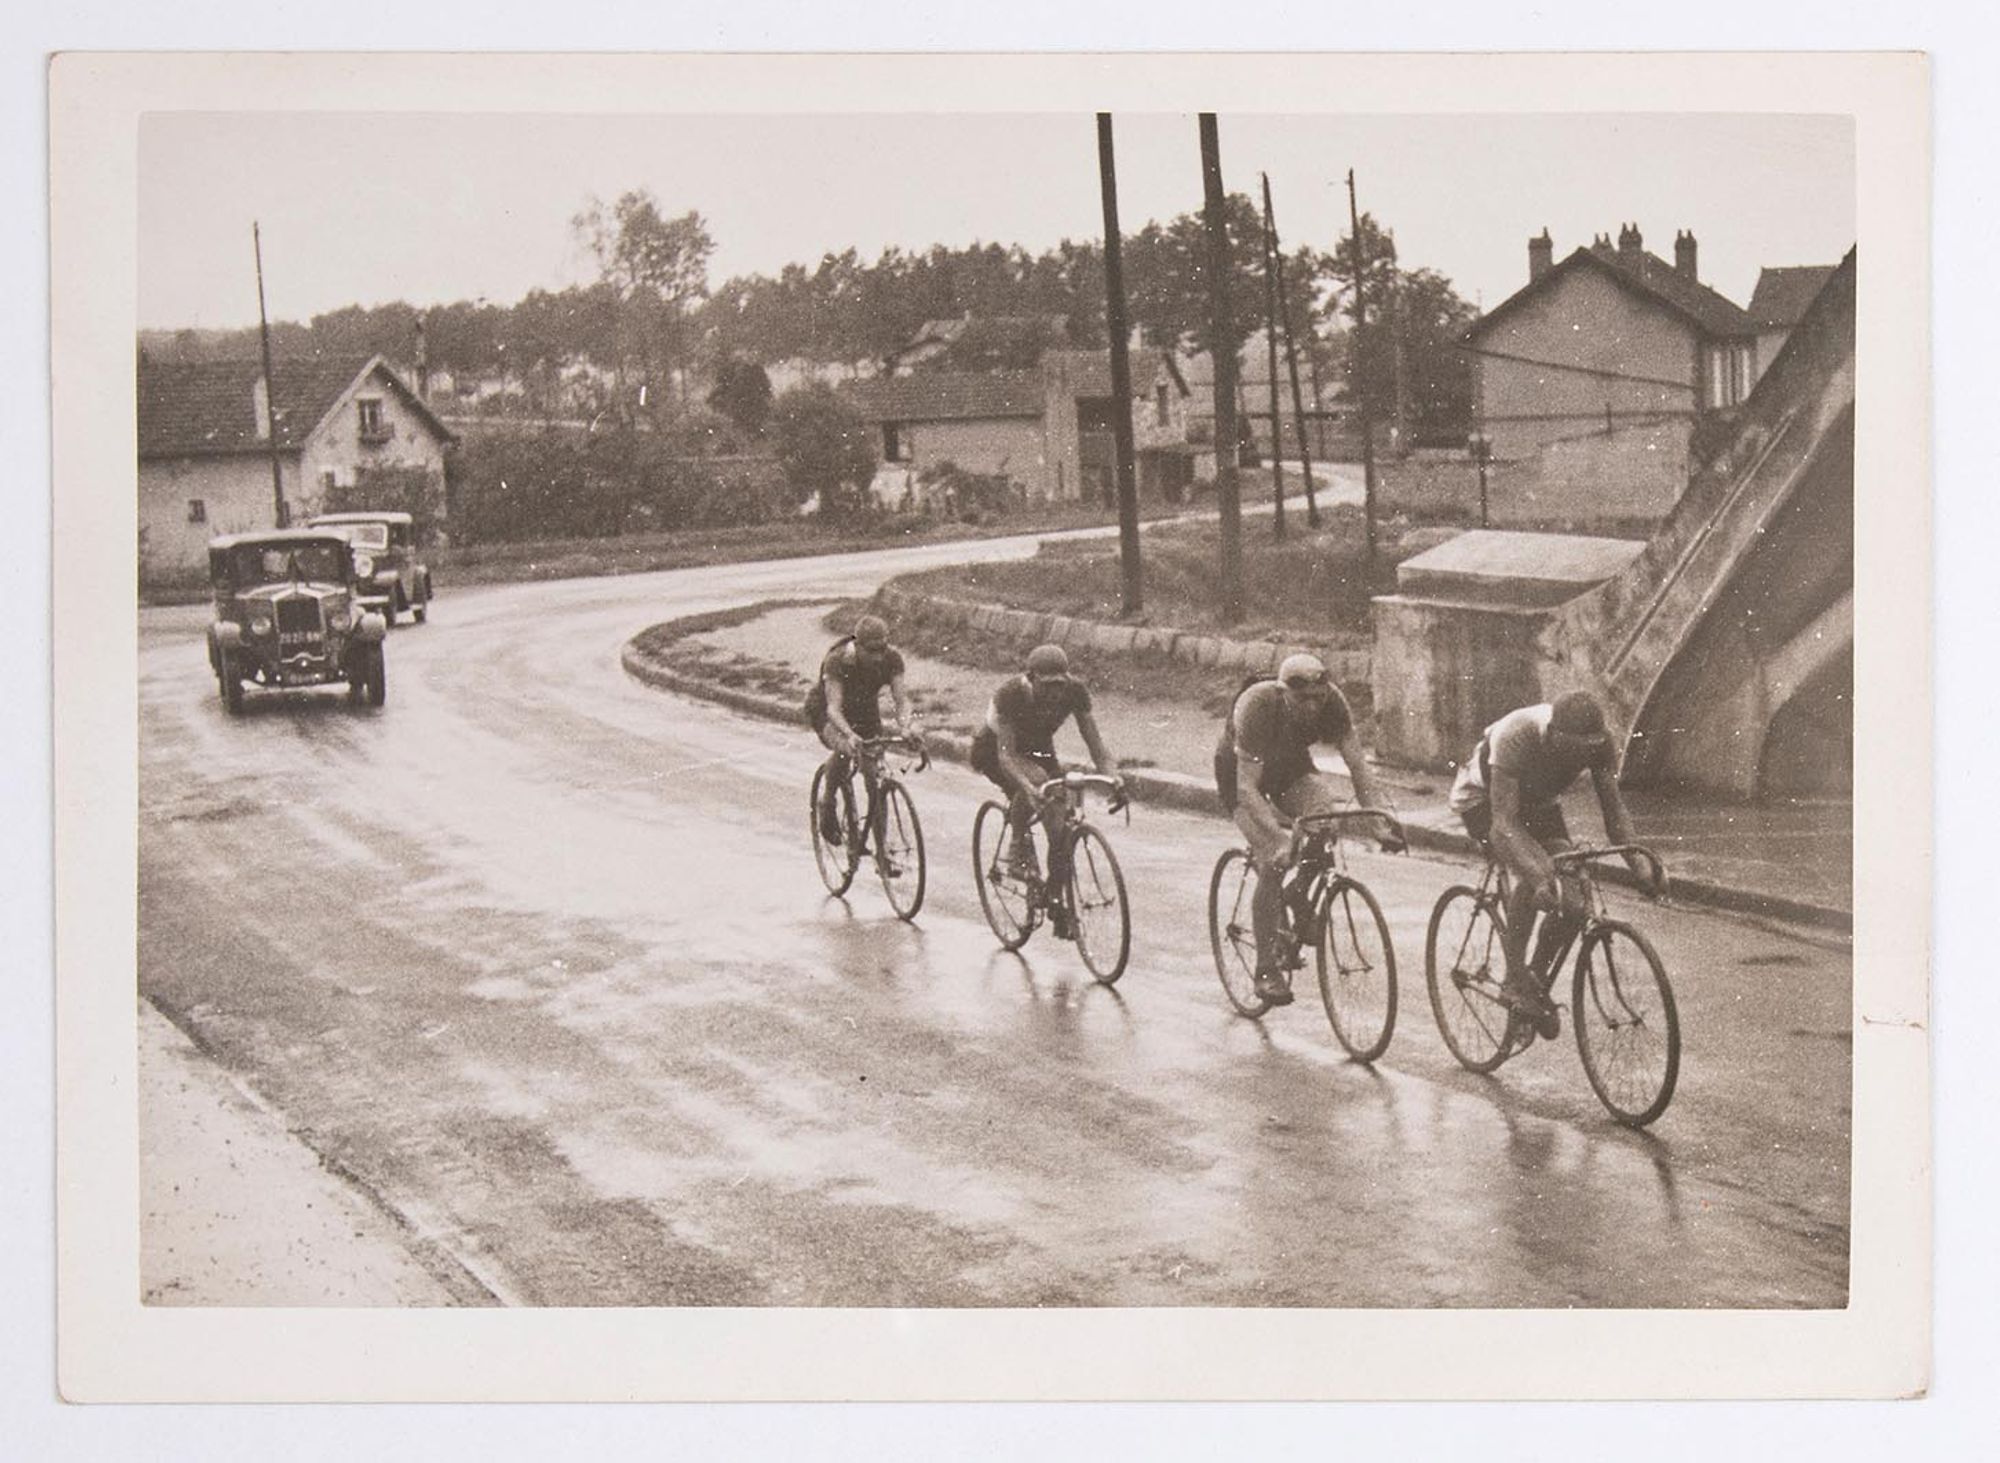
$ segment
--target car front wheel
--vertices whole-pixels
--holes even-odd
[[[227,712],[232,715],[241,714],[244,702],[244,692],[242,682],[233,658],[227,650],[221,650],[217,658],[217,674],[220,697]]]

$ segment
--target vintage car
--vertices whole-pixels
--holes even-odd
[[[246,685],[275,689],[346,683],[350,703],[380,707],[385,702],[384,618],[361,606],[355,551],[342,533],[311,528],[226,535],[209,541],[209,565],[215,615],[207,634],[208,657],[225,707],[232,714],[242,711]]]
[[[416,544],[412,515],[406,512],[369,510],[323,514],[310,519],[308,527],[332,529],[344,535],[355,548],[364,604],[380,609],[392,626],[401,612],[408,611],[419,624],[425,621],[432,592],[431,575]]]

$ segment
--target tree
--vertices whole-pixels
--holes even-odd
[[[761,433],[771,414],[774,394],[768,376],[762,365],[739,356],[730,355],[724,357],[715,368],[715,384],[707,398],[708,404],[745,432],[754,435]]]
[[[876,460],[872,432],[858,412],[827,387],[816,382],[787,392],[775,404],[771,424],[772,447],[789,490],[801,504],[817,493],[822,511],[833,517],[845,516],[860,507],[861,492],[873,474]]]
[[[611,287],[619,306],[616,368],[628,389],[634,376],[640,388],[639,404],[657,417],[669,404],[668,388],[677,369],[684,370],[690,359],[690,314],[707,292],[706,269],[715,245],[698,211],[668,219],[649,190],[626,192],[609,208],[592,198],[572,221],[572,229],[597,260],[602,281]],[[627,412],[636,404],[627,397]]]
[[[1357,269],[1363,286],[1365,319],[1350,328],[1345,372],[1349,396],[1364,404],[1377,422],[1393,418],[1397,405],[1397,342],[1402,345],[1402,385],[1412,439],[1463,441],[1469,431],[1471,414],[1470,367],[1459,341],[1464,331],[1477,317],[1477,310],[1458,295],[1449,280],[1433,269],[1401,270],[1397,264],[1394,237],[1365,212],[1358,219],[1361,249],[1355,249],[1353,230],[1340,238],[1326,268],[1339,287],[1332,307],[1351,310]]]

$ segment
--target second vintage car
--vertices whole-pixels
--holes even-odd
[[[362,607],[354,551],[344,536],[330,530],[303,529],[225,535],[209,541],[209,568],[215,613],[207,635],[208,656],[225,708],[232,714],[242,711],[246,686],[277,689],[345,683],[350,703],[382,707],[386,698],[383,617]]]
[[[344,535],[354,547],[363,600],[370,608],[380,609],[392,626],[401,612],[408,611],[419,624],[426,620],[432,593],[431,574],[417,546],[412,514],[404,511],[367,510],[323,514],[310,519],[308,527],[331,529]]]

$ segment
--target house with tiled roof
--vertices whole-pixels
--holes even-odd
[[[1690,444],[1698,419],[1731,411],[1748,395],[1757,376],[1759,326],[1750,314],[1699,280],[1697,244],[1691,230],[1676,234],[1673,264],[1645,250],[1637,224],[1626,224],[1614,244],[1606,235],[1557,262],[1548,230],[1528,242],[1528,283],[1471,326],[1464,339],[1472,360],[1476,422],[1508,490],[1496,499],[1496,521],[1553,526],[1657,521],[1669,510],[1687,484]]]
[[[1114,402],[1107,351],[1047,350],[1035,369],[973,372],[928,371],[845,383],[839,392],[875,428],[881,465],[874,492],[878,499],[894,503],[906,498],[924,470],[948,462],[965,471],[1011,478],[1026,498],[1042,501],[1109,495],[1112,491]],[[1177,498],[1192,476],[1186,426],[1188,388],[1168,352],[1135,349],[1131,354],[1131,414],[1141,491]]]
[[[1824,287],[1837,271],[1838,265],[1763,267],[1746,310],[1758,327],[1757,374],[1761,377]]]
[[[444,455],[454,436],[406,382],[380,357],[282,357],[272,363],[270,386],[258,360],[167,362],[140,354],[136,386],[141,578],[168,579],[196,572],[206,561],[206,541],[218,534],[276,527],[279,490],[272,482],[273,429],[283,502],[292,522],[315,512],[337,489],[352,489],[369,474],[393,469],[433,474],[442,498]]]
[[[1058,313],[1017,316],[979,316],[968,312],[962,316],[925,321],[903,344],[885,358],[885,374],[899,375],[928,370],[949,371],[1031,369],[1044,351],[1069,344],[1068,320]]]

